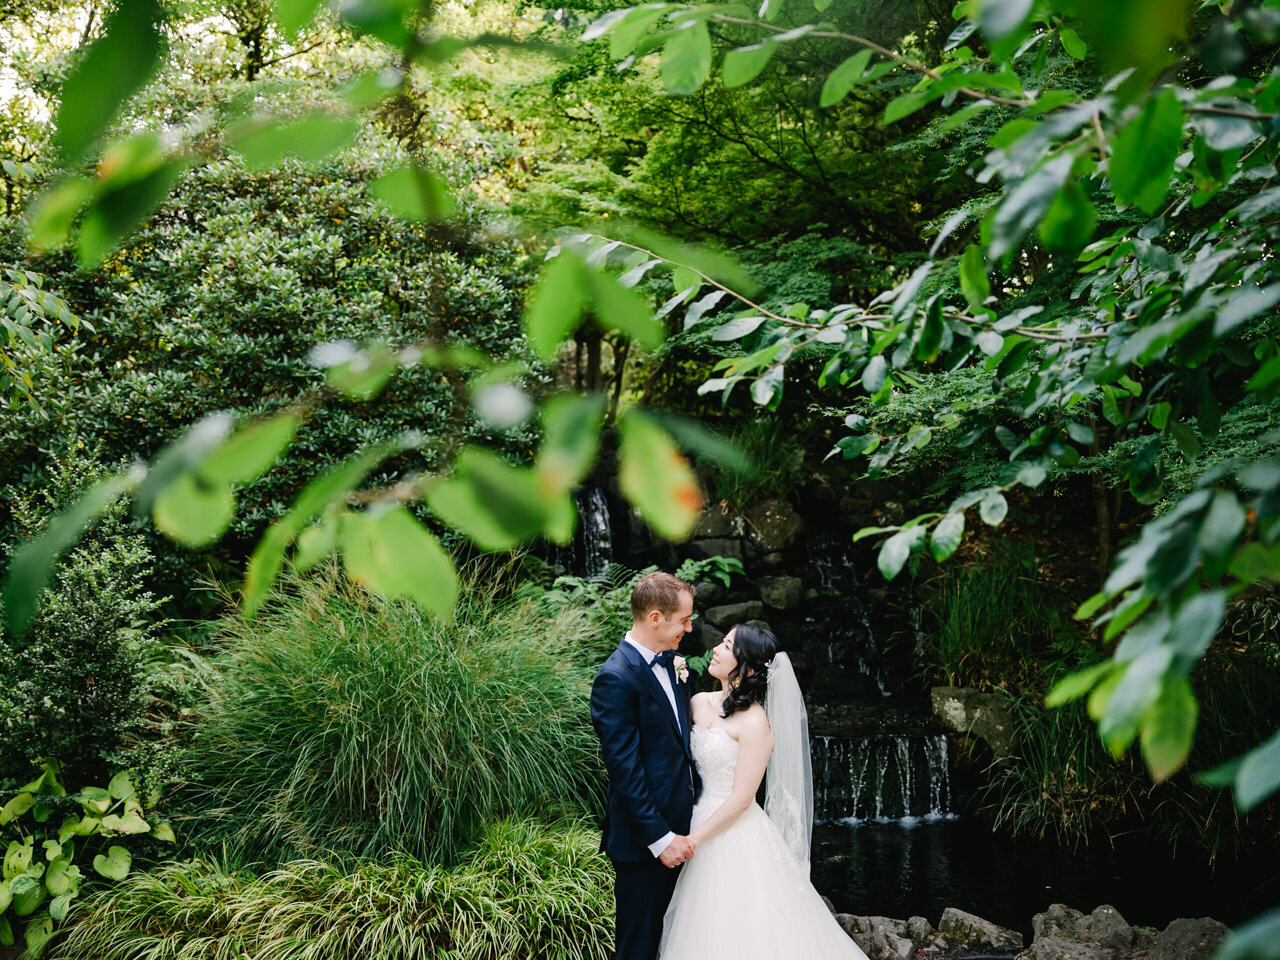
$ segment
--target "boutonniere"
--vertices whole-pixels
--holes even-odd
[[[689,670],[687,662],[683,656],[677,655],[672,660],[672,664],[674,668],[675,675],[678,683],[683,683],[687,681],[689,674]]]

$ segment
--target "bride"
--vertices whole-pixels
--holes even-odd
[[[733,628],[715,650],[707,671],[721,682],[721,691],[693,696],[691,749],[704,785],[692,814],[690,838],[696,852],[682,869],[664,919],[659,955],[661,960],[778,960],[787,956],[808,960],[868,960],[833,917],[808,879],[812,810],[812,787],[805,707],[787,654],[776,654],[776,639],[769,631],[743,624]],[[767,769],[765,810],[754,801]]]

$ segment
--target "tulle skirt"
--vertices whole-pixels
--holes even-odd
[[[809,880],[806,867],[796,863],[777,829],[759,805],[753,803],[727,830],[697,848],[693,857],[683,866],[665,918],[658,960],[868,960],[862,951],[835,920]],[[713,811],[721,800],[704,797],[695,808],[692,819],[695,826]]]

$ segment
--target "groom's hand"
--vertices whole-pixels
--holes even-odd
[[[663,851],[659,858],[661,863],[668,868],[674,868],[692,857],[694,853],[694,845],[687,836],[676,836]]]

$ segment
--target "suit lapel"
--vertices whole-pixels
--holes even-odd
[[[689,749],[687,734],[688,724],[684,714],[688,711],[682,710],[681,704],[684,699],[678,685],[675,692],[677,711],[682,711],[679,720],[671,708],[671,703],[650,665],[646,663],[642,655],[629,643],[624,640],[619,646],[632,670],[639,675],[640,683],[661,707],[663,713],[669,720],[672,730],[688,755]]]

